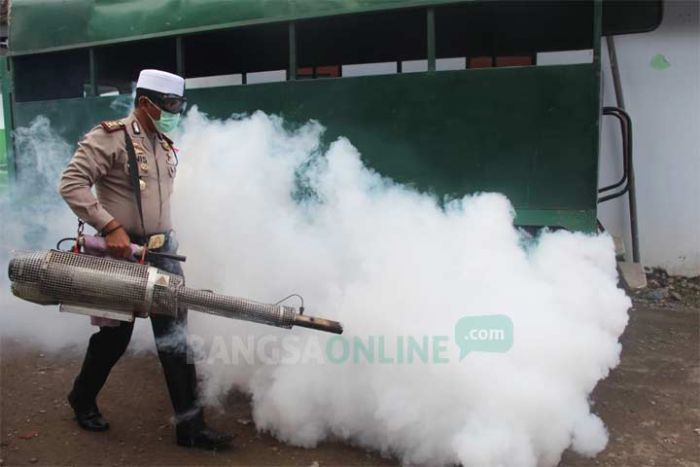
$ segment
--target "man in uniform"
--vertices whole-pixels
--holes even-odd
[[[161,240],[160,252],[176,253],[177,245],[171,223],[171,198],[177,163],[177,155],[170,139],[163,134],[174,129],[185,107],[184,78],[160,70],[142,70],[138,78],[134,111],[123,120],[103,122],[86,134],[61,178],[59,190],[63,198],[78,217],[91,225],[104,236],[110,253],[117,258],[129,254],[130,243],[145,244],[154,236]],[[194,364],[189,360],[185,332],[187,309],[178,310],[176,318],[160,315],[150,316],[159,356],[175,413],[177,443],[184,446],[217,449],[230,444],[233,436],[206,429],[202,409],[197,403],[197,378]],[[92,324],[100,324],[100,330],[91,336],[83,364],[68,398],[79,426],[92,431],[106,431],[109,427],[98,409],[96,399],[112,368],[124,352],[132,335],[133,323],[104,320]],[[178,262],[161,258],[151,264],[169,272],[182,275],[182,268]],[[129,159],[135,160],[137,168],[131,167]],[[96,197],[90,190],[95,185]],[[138,397],[137,393],[127,397]]]

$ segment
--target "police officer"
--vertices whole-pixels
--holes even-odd
[[[174,129],[186,105],[183,78],[160,70],[142,70],[138,78],[134,111],[123,120],[103,122],[86,134],[62,176],[59,188],[61,195],[77,216],[91,225],[105,237],[107,246],[113,256],[119,257],[128,255],[130,243],[145,244],[154,239],[162,252],[176,253],[177,245],[171,223],[171,197],[177,169],[177,154],[172,142],[165,134]],[[233,436],[206,429],[202,411],[197,402],[197,378],[194,364],[189,360],[185,332],[187,309],[178,310],[176,318],[160,315],[150,317],[160,360],[175,413],[177,443],[184,446],[217,449],[230,444]],[[100,330],[91,336],[83,364],[68,398],[80,427],[92,431],[104,431],[110,428],[98,409],[96,399],[112,368],[127,348],[133,329],[133,323],[103,320],[92,323],[100,325]],[[178,262],[166,259],[151,264],[170,272],[182,275],[182,268]],[[94,185],[96,196],[90,191]]]

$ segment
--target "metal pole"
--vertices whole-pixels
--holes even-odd
[[[185,76],[185,64],[184,49],[183,40],[182,36],[176,36],[176,66],[177,74],[183,77]]]
[[[611,68],[615,95],[616,99],[616,105],[626,111],[625,107],[624,98],[622,89],[618,64],[615,44],[613,36],[606,36],[606,40]]]
[[[92,98],[98,95],[97,79],[97,67],[95,54],[95,50],[92,46],[89,50],[89,94]]]
[[[14,132],[15,128],[14,111],[15,101],[14,76],[14,69],[15,65],[12,57],[6,57],[6,60],[0,60],[4,67],[2,71],[2,83],[3,87],[2,91],[4,116],[6,124],[5,127],[5,132],[7,155],[6,160],[8,175],[9,194],[12,196],[14,191],[13,188],[16,181],[17,173],[16,154],[14,146]]]
[[[297,76],[297,66],[296,43],[296,36],[295,23],[290,21],[289,26],[289,73],[288,71],[289,80],[296,80]]]
[[[593,59],[595,65],[600,65],[601,61],[601,48],[602,26],[602,0],[594,0],[593,7],[594,11],[593,12]],[[600,68],[598,68],[599,72]]]
[[[636,198],[635,179],[634,173],[633,158],[630,156],[628,164],[628,193],[630,220],[630,228],[632,247],[633,262],[638,263],[640,262],[638,227]],[[623,93],[614,39],[612,36],[606,36],[606,40],[611,68],[616,99],[617,106],[625,111],[624,97]]]
[[[436,67],[436,48],[435,25],[435,12],[434,8],[427,8],[427,51],[428,71],[431,72],[435,71]]]

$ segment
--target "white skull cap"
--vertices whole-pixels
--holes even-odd
[[[181,76],[160,70],[152,69],[145,69],[140,72],[137,84],[137,88],[147,89],[165,94],[174,94],[180,96],[184,96],[185,81]]]

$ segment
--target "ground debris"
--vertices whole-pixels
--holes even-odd
[[[682,305],[692,307],[700,306],[700,276],[691,277],[677,276],[669,275],[663,268],[645,268],[647,279],[647,288],[635,290],[630,292],[631,296],[636,300],[643,302],[655,303],[663,307],[671,307],[677,305]]]

